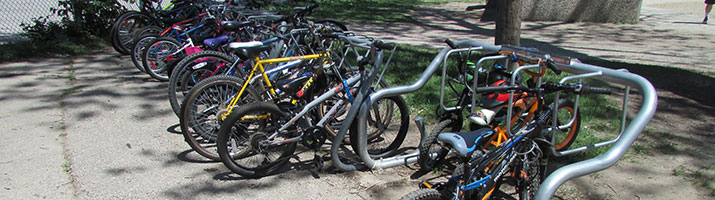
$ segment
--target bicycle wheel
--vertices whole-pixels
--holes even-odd
[[[541,181],[543,177],[541,177],[543,174],[543,170],[539,164],[533,163],[522,163],[523,168],[520,172],[525,172],[525,176],[521,177],[519,181],[517,181],[516,188],[519,195],[519,200],[529,200],[534,199],[536,192],[540,186]]]
[[[135,32],[136,31],[143,27],[155,24],[153,18],[145,13],[135,12],[131,12],[122,17],[118,18],[112,40],[115,44],[118,49],[115,49],[122,54],[128,55],[133,46],[134,42],[132,36],[134,36]]]
[[[155,31],[159,30],[158,27],[150,26],[143,29],[134,40],[135,42],[131,52],[130,52],[133,64],[138,69],[142,72],[146,72],[140,57],[144,54],[145,47],[147,46],[149,42],[152,42],[158,37],[159,33]]]
[[[115,20],[110,28],[110,42],[113,48],[114,49],[121,54],[122,54],[117,37],[118,27],[120,23],[120,20],[131,13],[139,13],[136,11],[126,11],[122,13],[121,13]]]
[[[441,193],[437,190],[433,189],[423,188],[409,193],[401,198],[399,199],[402,200],[439,200],[448,199],[444,197],[443,197]]]
[[[333,118],[326,122],[326,128],[328,139],[332,141],[332,140],[336,135],[342,125],[343,121],[347,114],[350,109],[350,102],[346,101],[336,112]],[[340,92],[324,102],[321,103],[318,107],[318,117],[323,118],[327,113],[332,106],[340,99],[347,99],[346,94],[344,90],[341,90]],[[342,84],[342,81],[331,79],[332,80],[327,88],[333,88],[338,85]],[[389,87],[385,80],[381,80],[378,88],[384,88]],[[344,141],[348,145],[350,141],[350,137],[346,137]],[[371,134],[370,138],[374,137],[379,133],[378,132]],[[350,72],[352,74],[357,74],[357,72],[354,73]],[[343,77],[347,79],[349,77]]]
[[[145,47],[144,53],[142,56],[142,63],[147,73],[152,77],[160,81],[169,81],[169,76],[174,66],[186,55],[184,51],[178,52],[182,47],[181,43],[175,39],[166,37],[159,37]]]
[[[137,41],[134,46],[131,52],[131,56],[134,66],[142,72],[146,73],[146,71],[142,61],[142,55],[144,54],[146,47],[151,42],[152,42],[158,38],[155,36],[145,36],[138,40]]]
[[[235,58],[220,52],[212,51],[202,51],[190,55],[181,60],[176,66],[169,78],[169,83],[168,92],[170,105],[178,118],[180,115],[181,107],[180,103],[191,88],[202,80],[215,75],[221,75],[227,73]]]
[[[258,102],[241,106],[237,111],[232,113],[222,125],[218,133],[218,138],[217,142],[218,150],[221,160],[231,171],[246,177],[260,177],[271,174],[285,164],[296,149],[296,142],[291,142],[279,144],[269,144],[267,140],[268,136],[274,133],[285,123],[290,120],[290,116],[280,110],[276,104],[265,102]],[[293,136],[292,134],[281,133],[275,138],[286,139]]]
[[[409,124],[409,111],[405,101],[399,96],[394,96],[376,100],[369,110],[367,117],[367,131],[368,137],[367,146],[369,155],[375,159],[392,156],[396,153],[406,136]],[[357,120],[354,120],[349,133],[351,141],[357,141]],[[351,142],[353,150],[357,152],[359,148],[356,142]]]
[[[572,145],[576,138],[580,130],[580,120],[581,122],[580,112],[575,112],[575,104],[571,100],[565,99],[561,99],[557,102],[558,108],[558,113],[557,126],[562,126],[570,122],[570,121],[575,115],[575,119],[571,125],[565,128],[557,129],[555,130],[555,134],[547,133],[547,138],[550,142],[551,137],[555,137],[554,147],[558,151],[566,150]],[[553,109],[553,104],[548,107]],[[551,126],[551,121],[546,124]]]
[[[435,153],[439,154],[438,152],[441,150],[447,150],[437,139],[440,133],[447,132],[454,122],[450,119],[446,119],[437,124],[419,146],[419,152],[418,163],[422,170],[427,170],[431,171],[436,168],[441,167],[436,164],[437,159],[445,159],[443,158],[437,158],[437,156],[432,156],[429,154]]]
[[[228,112],[227,107],[232,99],[242,87],[244,81],[238,77],[226,76],[221,75],[209,78],[196,85],[188,94],[184,100],[181,110],[180,124],[183,136],[191,148],[204,157],[214,160],[218,160],[219,156],[216,149],[216,136],[222,122],[221,117],[224,113]],[[244,104],[251,102],[258,101],[258,96],[253,89],[249,87],[245,90],[233,111]]]

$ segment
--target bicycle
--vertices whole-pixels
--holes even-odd
[[[534,98],[538,99],[533,115],[537,117],[526,122],[510,137],[499,144],[487,149],[491,141],[490,137],[498,134],[495,129],[485,128],[467,132],[449,132],[439,133],[438,139],[442,146],[435,154],[435,165],[444,164],[447,154],[451,151],[457,154],[459,165],[453,172],[453,177],[446,181],[433,184],[425,181],[420,186],[424,188],[407,195],[402,199],[443,199],[447,198],[464,199],[486,199],[499,192],[500,184],[512,184],[521,199],[532,199],[540,182],[545,176],[545,167],[549,157],[547,149],[554,145],[547,133],[559,129],[555,122],[553,111],[556,107],[544,107],[543,100],[545,94],[561,91],[580,94],[592,93],[609,94],[611,89],[585,86],[581,83],[559,84],[548,82],[536,88],[530,88],[518,85],[477,88],[477,92],[521,91],[535,94]],[[439,127],[445,124],[440,122]]]
[[[343,110],[353,101],[351,93],[358,84],[374,84],[367,80],[364,70],[358,70],[359,73],[347,79],[338,80],[336,86],[310,101],[303,100],[307,103],[288,103],[284,100],[275,100],[267,102],[260,102],[243,105],[226,119],[219,130],[217,144],[220,157],[224,164],[232,171],[246,177],[259,177],[271,174],[286,163],[295,150],[298,142],[314,150],[321,146],[325,141],[331,120],[336,120],[338,110]],[[385,110],[372,117],[375,122],[386,126],[377,126],[377,131],[371,134],[384,136],[386,128],[394,120],[399,120],[399,131],[388,147],[373,152],[377,154],[390,155],[399,147],[406,134],[408,119],[406,103],[399,97],[391,97],[376,101],[393,106],[400,111],[398,116],[390,110]],[[335,97],[339,97],[337,102],[331,105],[327,113],[315,117],[309,114],[319,107],[322,102]],[[371,46],[371,53],[376,47],[385,47],[380,41],[374,41]],[[291,98],[289,102],[293,102],[297,99]],[[303,89],[311,85],[306,83]],[[339,72],[335,67],[333,72]],[[364,65],[368,63],[363,62],[360,68]],[[318,121],[315,125],[312,121]],[[316,160],[320,158],[316,154]],[[324,91],[319,89],[315,91]]]
[[[562,79],[561,83],[576,79],[593,78],[626,86],[626,95],[630,87],[636,87],[642,91],[644,102],[630,124],[626,126],[628,122],[625,111],[628,100],[628,94],[624,99],[624,103],[621,132],[616,139],[567,150],[562,152],[556,151],[552,148],[548,149],[554,156],[559,156],[587,150],[592,148],[613,145],[609,151],[600,156],[561,167],[545,179],[535,194],[536,199],[549,199],[560,185],[570,179],[590,173],[605,169],[615,164],[625,153],[627,149],[636,139],[647,123],[652,117],[655,111],[656,99],[655,91],[652,85],[644,78],[623,70],[617,70],[581,63],[576,58],[567,63],[554,62],[557,66],[566,72],[576,74]],[[409,93],[422,88],[441,64],[447,64],[446,58],[456,50],[448,46],[438,53],[418,79],[411,84],[380,89],[366,96],[357,95],[355,105],[360,104],[356,109],[352,109],[348,114],[349,121],[355,119],[358,124],[357,141],[351,141],[359,144],[357,149],[353,149],[359,154],[361,162],[346,164],[340,152],[340,142],[344,139],[348,124],[343,124],[331,147],[331,157],[334,165],[338,170],[349,171],[368,168],[373,169],[387,168],[416,162],[418,159],[417,152],[411,154],[395,156],[376,160],[368,156],[365,146],[367,135],[365,124],[366,109],[373,104],[372,100]],[[461,49],[472,50],[487,53],[496,53],[503,47],[467,40],[456,42]],[[421,119],[417,118],[415,120],[421,133],[426,138]],[[555,99],[559,98],[559,92],[555,92]]]
[[[481,68],[477,69],[472,63],[474,75],[468,74],[469,70],[461,69],[461,80],[456,80],[456,82],[465,86],[459,96],[456,106],[449,109],[441,115],[439,124],[419,144],[420,154],[418,161],[423,173],[442,170],[443,164],[435,164],[435,160],[427,154],[441,148],[436,144],[438,135],[448,129],[453,132],[459,131],[462,127],[464,118],[463,109],[472,108],[467,118],[470,122],[470,129],[475,130],[481,127],[475,125],[479,123],[474,118],[475,105],[486,108],[493,112],[507,107],[507,112],[497,113],[499,119],[494,120],[488,119],[481,122],[485,126],[494,130],[496,134],[491,135],[487,143],[483,148],[488,148],[492,146],[497,146],[512,136],[511,130],[520,128],[524,123],[532,120],[538,108],[538,104],[545,104],[532,94],[524,92],[510,95],[506,93],[491,93],[480,95],[484,98],[479,102],[475,101],[480,86],[517,85],[521,83],[518,79],[522,79],[519,73],[520,69],[513,72],[504,73],[505,67],[495,63],[492,71]],[[547,55],[528,49],[506,46],[502,46],[502,50],[497,55],[486,55],[477,63],[481,63],[485,60],[508,58],[504,66],[508,66],[513,63],[521,66],[525,63],[540,63],[544,66],[538,67],[540,72],[534,72],[524,69],[525,73],[532,76],[527,81],[529,85],[537,85],[546,72],[546,65],[552,65],[552,57],[546,58],[534,55]],[[565,150],[574,142],[579,130],[581,117],[573,102],[567,99],[562,99],[555,104],[562,119],[558,120],[560,132],[565,132],[566,134],[554,134],[558,141],[555,150]],[[495,79],[479,85],[477,84],[481,77],[490,77],[487,72],[500,71]],[[464,66],[465,60],[460,56],[460,66]],[[456,92],[450,82],[450,88]],[[454,48],[450,41],[445,41]],[[484,124],[484,121],[491,122],[490,124]],[[554,70],[558,75],[561,71]],[[471,80],[475,84],[468,84]],[[513,80],[509,84],[508,79]],[[414,176],[420,176],[419,172]]]
[[[242,62],[238,60],[253,60],[254,63],[251,68],[247,68],[248,73],[242,77],[225,77],[213,78],[214,82],[203,81],[191,88],[189,92],[184,99],[181,110],[180,125],[185,138],[191,147],[200,154],[208,158],[218,160],[218,153],[206,149],[215,147],[215,136],[221,122],[239,105],[247,103],[242,101],[249,99],[257,100],[278,98],[283,93],[275,84],[275,80],[271,80],[268,76],[275,76],[279,79],[293,75],[299,75],[300,69],[317,64],[304,63],[304,61],[316,61],[329,58],[328,52],[298,56],[263,59],[259,57],[260,53],[270,50],[272,46],[258,41],[253,42],[233,43],[229,45],[239,57],[230,68],[235,68]],[[265,70],[264,65],[274,63],[286,63],[271,70]],[[224,95],[212,95],[219,91]]]
[[[186,56],[200,51],[202,49],[194,44],[195,39],[199,44],[204,40],[216,34],[216,27],[217,23],[215,16],[207,15],[200,24],[188,30],[175,24],[164,32],[170,32],[168,36],[175,35],[175,38],[169,37],[159,37],[145,46],[142,56],[142,64],[149,75],[154,78],[160,81],[167,81],[175,66],[179,62]]]
[[[181,106],[180,102],[185,98],[187,93],[199,82],[204,79],[216,75],[234,75],[237,67],[239,69],[237,76],[241,77],[245,76],[247,68],[244,60],[236,58],[237,56],[215,51],[205,51],[190,55],[180,61],[176,66],[176,68],[169,77],[169,102],[177,116],[180,117]],[[293,55],[293,51],[297,55],[303,54],[300,46],[297,42],[297,38],[301,37],[300,35],[305,34],[308,29],[293,29],[288,33],[281,36],[271,38],[261,41],[261,43],[272,45],[271,52],[268,53],[268,57],[276,57],[282,51],[283,58]],[[293,62],[289,65],[283,65],[276,70],[268,69],[268,74],[271,75],[283,69],[291,67],[298,63]],[[284,44],[289,44],[284,49]]]
[[[142,61],[145,52],[146,46],[160,37],[178,38],[176,40],[182,40],[178,35],[182,33],[187,28],[191,26],[193,22],[198,20],[198,17],[202,17],[207,15],[209,13],[200,13],[197,17],[191,18],[175,23],[169,27],[164,29],[160,27],[154,25],[141,28],[137,32],[133,38],[133,46],[130,52],[133,64],[142,72],[146,72],[145,66]]]
[[[273,44],[273,48],[268,54],[269,58],[281,56],[284,57],[307,54],[310,50],[297,43],[304,40],[307,29],[295,26],[298,24],[320,24],[325,28],[340,31],[348,31],[347,27],[343,24],[331,19],[311,21],[304,18],[304,17],[318,7],[316,6],[301,9],[290,17],[280,17],[276,20],[276,16],[268,14],[255,15],[246,17],[247,21],[234,21],[237,26],[242,27],[238,38],[230,40],[247,41],[262,40],[261,42],[265,44]],[[169,102],[177,116],[180,117],[180,103],[186,95],[186,94],[195,84],[204,79],[219,74],[234,74],[233,69],[225,66],[233,66],[237,64],[231,64],[237,61],[236,56],[228,54],[223,46],[219,52],[209,52],[190,55],[180,61],[176,66],[169,78]],[[266,65],[267,69],[273,68],[272,64]],[[266,39],[266,36],[276,35],[274,37]]]
[[[173,0],[165,7],[161,8],[162,0],[149,0],[147,1],[139,1],[140,11],[129,11],[122,14],[116,19],[112,26],[110,34],[113,48],[121,54],[127,55],[131,53],[129,50],[133,47],[134,41],[135,31],[142,27],[155,25],[153,26],[165,27],[165,24],[172,24],[198,15],[203,4],[196,4],[190,0]]]

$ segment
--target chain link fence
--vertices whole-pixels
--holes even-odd
[[[0,43],[4,43],[25,40],[28,38],[22,36],[23,31],[20,25],[23,23],[28,24],[32,23],[32,19],[40,17],[49,16],[48,21],[59,21],[60,18],[52,14],[50,8],[58,8],[58,0],[0,0]],[[122,0],[117,0],[123,5],[129,9],[138,10],[137,4],[130,4]]]

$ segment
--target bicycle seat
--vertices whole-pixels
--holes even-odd
[[[229,39],[229,37],[225,35],[222,36],[214,38],[206,39],[203,42],[204,44],[211,47],[215,47],[223,43]]]
[[[264,45],[262,42],[258,41],[253,41],[249,42],[233,42],[229,44],[229,48],[231,48],[236,54],[240,58],[245,60],[247,59],[254,58],[260,55],[261,52],[267,51],[271,49],[271,45]]]
[[[476,144],[480,139],[490,134],[495,133],[489,128],[483,128],[477,130],[466,132],[451,132],[443,133],[438,136],[438,140],[449,144],[453,147],[460,156],[465,157],[467,156],[467,154],[475,150],[477,145]]]
[[[255,22],[253,21],[221,21],[220,24],[222,28],[226,31],[235,31],[243,27],[255,24]]]

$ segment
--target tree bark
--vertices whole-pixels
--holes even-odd
[[[521,21],[521,0],[490,0],[498,2],[497,3],[496,34],[495,35],[495,45],[503,44],[519,46],[520,44],[520,37],[521,29],[520,31]]]

